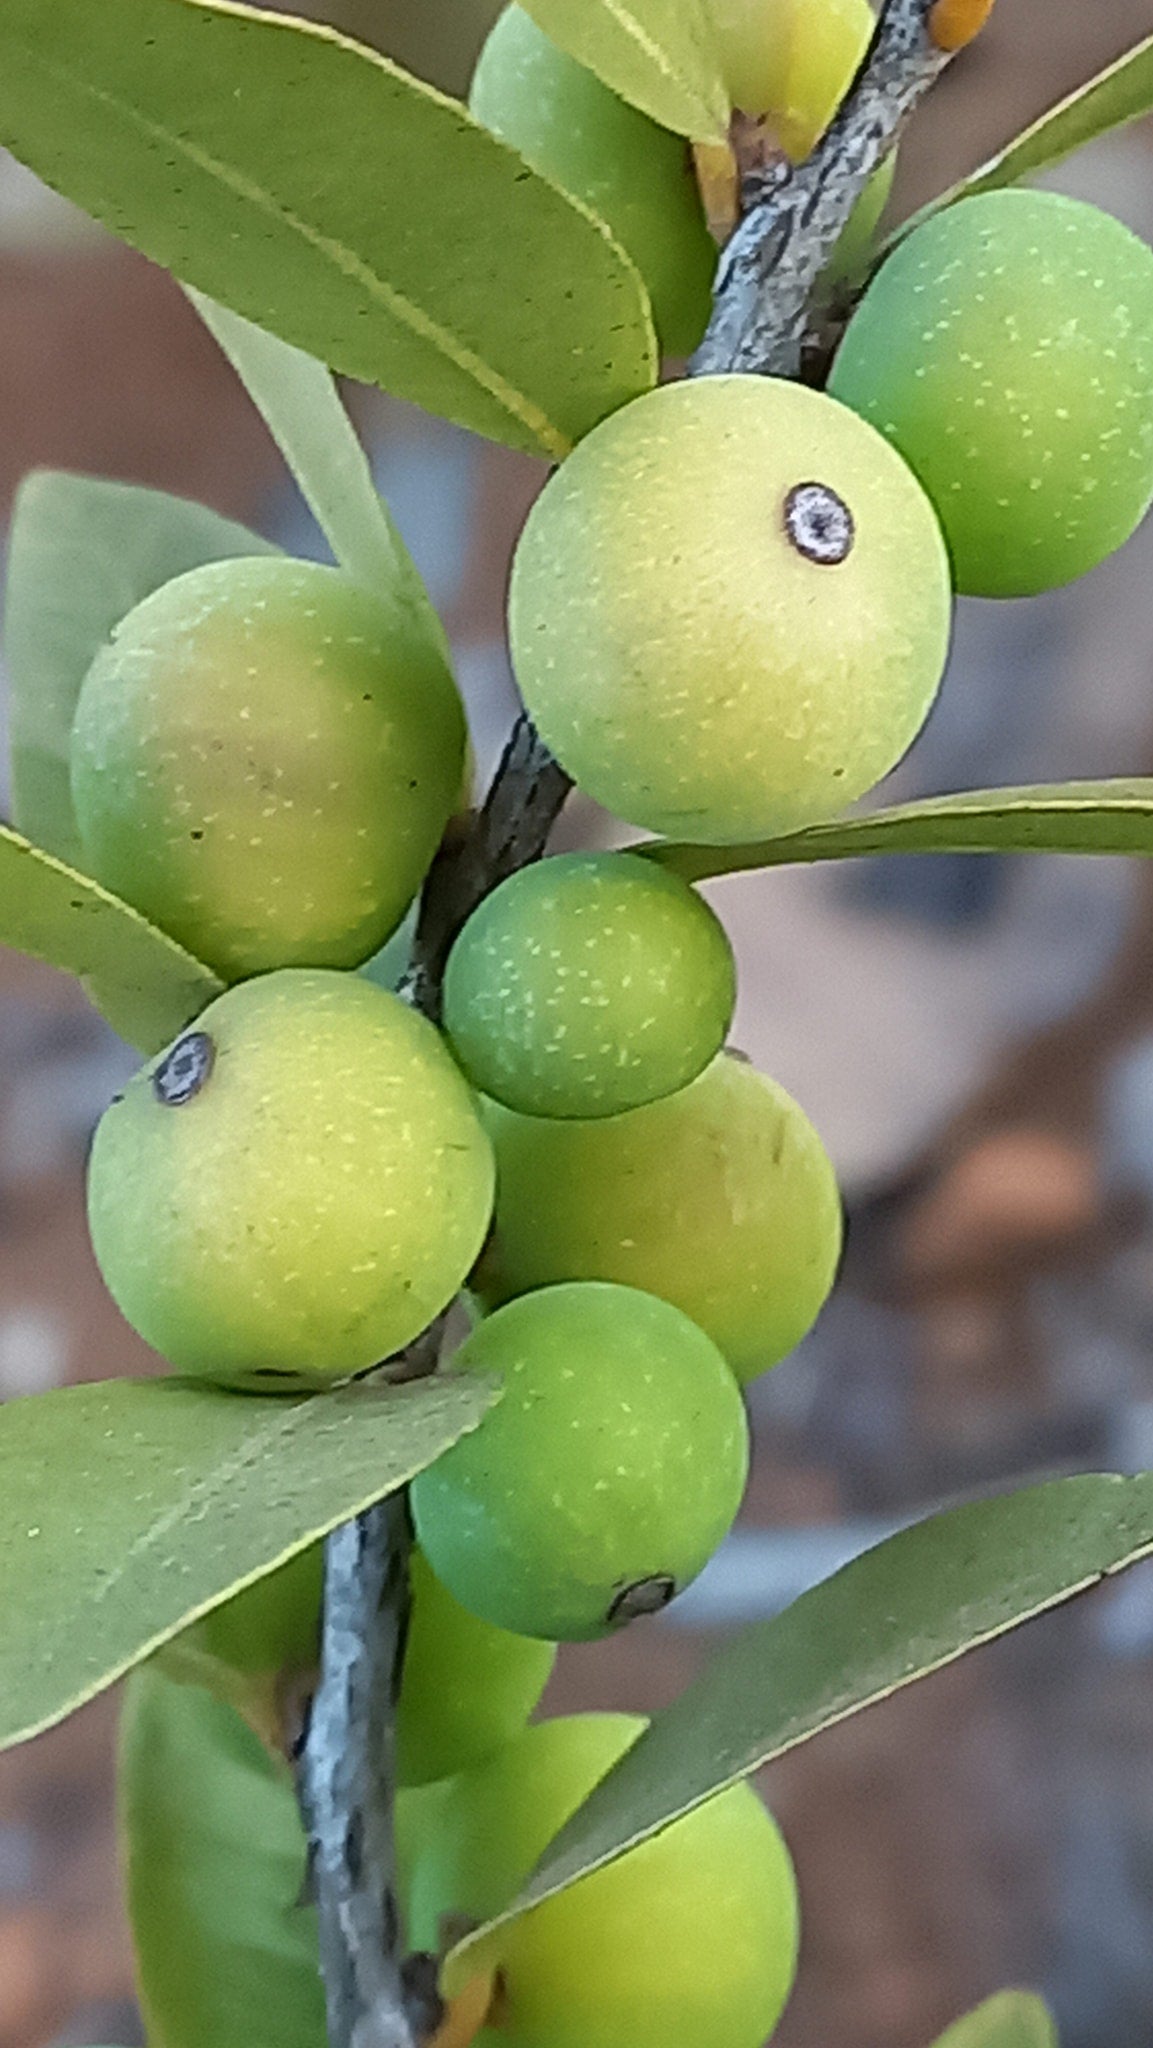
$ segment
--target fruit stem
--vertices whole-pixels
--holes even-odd
[[[800,374],[814,290],[868,180],[893,149],[910,115],[961,44],[944,32],[943,0],[887,0],[867,57],[834,122],[809,158],[795,167],[781,156],[747,171],[742,188],[743,217],[722,254],[714,290],[714,310],[708,331],[690,366],[690,375],[742,372],[797,378]],[[992,0],[947,0],[949,16],[963,14],[967,41],[991,10]]]
[[[298,1795],[309,1840],[309,1873],[317,1907],[330,2048],[413,2048],[431,2032],[427,2001],[405,1960],[395,1858],[396,1722],[410,1605],[409,1562],[412,1538],[406,1493],[395,1494],[333,1533],[326,1541],[320,1682],[311,1704],[297,1760]],[[422,894],[412,961],[400,992],[433,1021],[439,1019],[444,968],[455,934],[476,905],[502,880],[540,856],[572,784],[523,715],[514,727],[485,803],[466,830],[446,838]],[[391,1381],[427,1376],[438,1366],[443,1316],[381,1373]]]

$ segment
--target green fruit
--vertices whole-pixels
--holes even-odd
[[[1025,595],[1066,583],[1098,564],[1131,535],[1153,499],[1153,253],[1116,220],[1088,205],[1050,193],[1017,190],[979,194],[939,213],[913,232],[884,265],[849,326],[833,368],[830,389],[881,430],[918,474],[942,521],[960,591],[990,597]]]
[[[591,432],[548,482],[529,516],[515,557],[510,600],[510,647],[525,702],[547,744],[584,791],[634,824],[695,841],[748,842],[827,818],[865,792],[894,765],[917,732],[935,695],[948,648],[951,601],[946,553],[932,509],[909,469],[863,421],[824,395],[796,384],[753,375],[725,375],[667,385],[627,405]]]
[[[822,277],[822,284],[827,288],[849,281],[857,281],[867,268],[875,243],[878,226],[891,194],[896,172],[897,159],[895,151],[885,159],[866,184],[833,251]]]
[[[480,1762],[521,1730],[539,1701],[555,1661],[555,1645],[513,1634],[469,1613],[438,1580],[420,1551],[415,1551],[411,1569],[413,1598],[397,1724],[399,1781],[406,1786],[420,1786]]]
[[[368,593],[335,569],[280,557],[218,562],[176,578],[131,611],[91,666],[79,694],[72,740],[72,788],[79,832],[91,872],[229,980],[289,965],[353,966],[371,955],[398,924],[431,861],[460,789],[465,743],[464,710],[441,653],[401,607]]]
[[[446,1990],[457,1993],[466,1974],[497,1969],[497,2002],[475,2048],[759,2048],[780,2017],[795,1975],[798,1915],[795,1881],[787,1849],[775,1824],[751,1788],[740,1784],[712,1798],[660,1834],[490,1935],[446,1972]],[[420,1815],[420,1831],[408,1885],[410,1937],[418,1948],[435,1947],[444,1915],[488,1918],[510,1905],[548,1842],[644,1729],[644,1721],[625,1715],[581,1715],[531,1727],[478,1770],[454,1780]]]
[[[122,1725],[118,1780],[122,1846],[141,2000],[150,2041],[173,2048],[243,2048],[274,2040],[281,2048],[323,2048],[326,2037],[315,1915],[301,1900],[306,1871],[306,1846],[289,1771],[276,1765],[232,1709],[199,1688],[174,1685],[152,1666],[130,1679]]]
[[[193,1027],[128,1085],[97,1128],[89,1167],[89,1218],[96,1257],[115,1301],[134,1328],[180,1371],[267,1393],[331,1382],[370,1368],[414,1338],[452,1299],[476,1256],[490,1218],[493,1180],[492,1154],[467,1087],[432,1026],[392,995],[355,974],[285,969],[241,985],[211,1003]]]
[[[588,1640],[662,1606],[698,1574],[730,1527],[741,1501],[747,1471],[748,1429],[739,1390],[719,1351],[702,1332],[670,1305],[628,1287],[580,1284],[546,1288],[512,1303],[473,1329],[454,1357],[453,1371],[497,1375],[506,1391],[477,1431],[459,1441],[414,1480],[411,1499],[418,1539],[434,1571],[465,1607],[502,1627],[552,1640]]]
[[[782,146],[796,162],[807,156],[825,131],[850,86],[876,27],[874,14],[867,0],[704,0],[714,25],[722,73],[734,105],[749,114],[767,118]]]
[[[171,1675],[191,1676],[211,1685],[215,1669],[256,1677],[311,1669],[319,1660],[323,1565],[323,1545],[313,1544],[202,1616],[159,1653]],[[225,1681],[224,1691],[234,1698],[234,1688]]]
[[[636,264],[652,298],[655,323],[665,353],[686,356],[698,345],[707,323],[717,250],[706,225],[688,144],[618,97],[586,68],[555,45],[519,5],[503,10],[481,53],[470,94],[470,109],[478,120],[515,149],[535,168],[602,218]]]
[[[617,1118],[566,1122],[528,1118],[492,1105],[485,1113],[497,1155],[498,1193],[494,1232],[472,1283],[483,1302],[494,1304],[559,1281],[599,1279],[641,1288],[678,1306],[712,1337],[740,1379],[747,1380],[780,1360],[810,1329],[833,1284],[841,1244],[841,1213],[833,1168],[812,1125],[787,1092],[738,1059],[723,1056],[686,1090]]]
[[[675,1091],[699,1074],[720,1049],[731,1021],[736,992],[733,953],[719,920],[699,896],[678,878],[634,854],[590,853],[550,858],[513,876],[485,900],[465,925],[449,957],[444,986],[444,1023],[459,1062],[476,1088],[526,1114],[555,1117],[612,1115]]]

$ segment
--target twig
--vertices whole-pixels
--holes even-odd
[[[417,2048],[439,2021],[434,1982],[416,1959],[403,1959],[393,1837],[396,1778],[395,1731],[410,1599],[408,1569],[412,1535],[404,1493],[393,1496],[336,1531],[326,1542],[320,1685],[313,1699],[298,1761],[298,1792],[308,1834],[311,1889],[316,1901],[331,2048]],[[572,784],[522,715],[516,724],[485,804],[469,829],[444,845],[424,888],[412,963],[402,993],[427,1016],[438,1017],[444,967],[452,941],[468,914],[498,882],[539,856]],[[391,1382],[427,1376],[437,1368],[444,1317],[379,1372]]]
[[[799,374],[813,291],[868,179],[894,147],[908,118],[955,52],[986,18],[990,0],[889,0],[857,82],[819,146],[805,162],[795,168],[782,156],[750,171],[743,184],[743,218],[723,251],[718,269],[712,321],[689,369],[692,375],[744,372],[796,378]],[[943,7],[954,17],[963,13],[967,35],[954,28],[946,48],[939,39]]]

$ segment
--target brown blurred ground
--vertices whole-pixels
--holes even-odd
[[[913,1504],[967,1482],[1107,1454],[1098,1406],[1068,1380],[1046,1334],[1044,1276],[1101,1269],[1135,1227],[1131,1211],[1106,1199],[1098,1166],[1097,1105],[1102,1059],[1151,1020],[1153,889],[1147,883],[1122,961],[1090,1004],[991,1068],[975,1097],[891,1184],[869,1190],[855,1215],[847,1271],[855,1318],[846,1362],[832,1319],[807,1415],[765,1398],[749,1513],[754,1524],[796,1526]],[[807,1912],[802,1985],[778,2038],[782,2048],[922,2048],[951,2015],[1010,1977],[1048,1973],[1060,1931],[1061,1828],[1070,1781],[1092,1775],[1098,1808],[1120,1832],[1133,1778],[1153,1776],[1153,1722],[1147,1677],[1097,1663],[1091,1602],[829,1734],[768,1773],[767,1789],[795,1847]],[[0,253],[0,499],[34,463],[63,464],[171,487],[254,519],[281,485],[278,457],[175,288],[142,261],[101,241],[78,251]],[[86,1121],[112,1087],[115,1055],[68,983],[8,956],[0,957],[0,1392],[148,1368],[149,1359],[105,1298],[85,1240],[79,1150]],[[115,1880],[109,1770],[115,1705],[105,1699],[29,1747],[0,1759],[0,2048],[33,2048],[54,2038],[129,2040],[131,1965]],[[1057,95],[1153,26],[1152,0],[1001,0],[993,25],[905,144],[901,175],[907,204],[961,172]],[[550,1705],[652,1708],[681,1690],[707,1645],[700,1637],[656,1628],[564,1656]],[[507,550],[539,472],[494,452],[483,463],[468,571],[449,611],[455,637],[476,645],[498,634]],[[418,0],[393,7],[349,0],[344,21],[415,60],[428,19]],[[457,49],[440,46],[443,79],[454,84],[484,8],[456,14]],[[1146,2048],[1146,2040],[1119,2030],[1098,2048]]]

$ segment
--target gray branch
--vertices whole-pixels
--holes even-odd
[[[394,1846],[395,1734],[410,1599],[408,1569],[412,1537],[404,1493],[392,1496],[335,1532],[326,1542],[320,1683],[312,1703],[297,1765],[300,1804],[308,1835],[311,1890],[316,1902],[331,2048],[415,2048],[432,2033],[440,2017],[434,1975],[421,1958],[403,1958]],[[471,911],[498,882],[541,855],[571,784],[523,715],[515,726],[484,806],[469,827],[444,845],[424,887],[412,963],[402,992],[430,1018],[439,1016],[442,976],[452,940]],[[379,1373],[392,1382],[427,1376],[438,1366],[443,1317]]]
[[[692,375],[742,372],[796,378],[799,374],[813,291],[867,181],[894,147],[909,116],[950,59],[928,32],[934,0],[889,0],[864,66],[842,109],[813,154],[797,168],[780,156],[751,171],[744,181],[742,218],[721,256],[714,292],[714,310],[708,331],[689,368]]]

